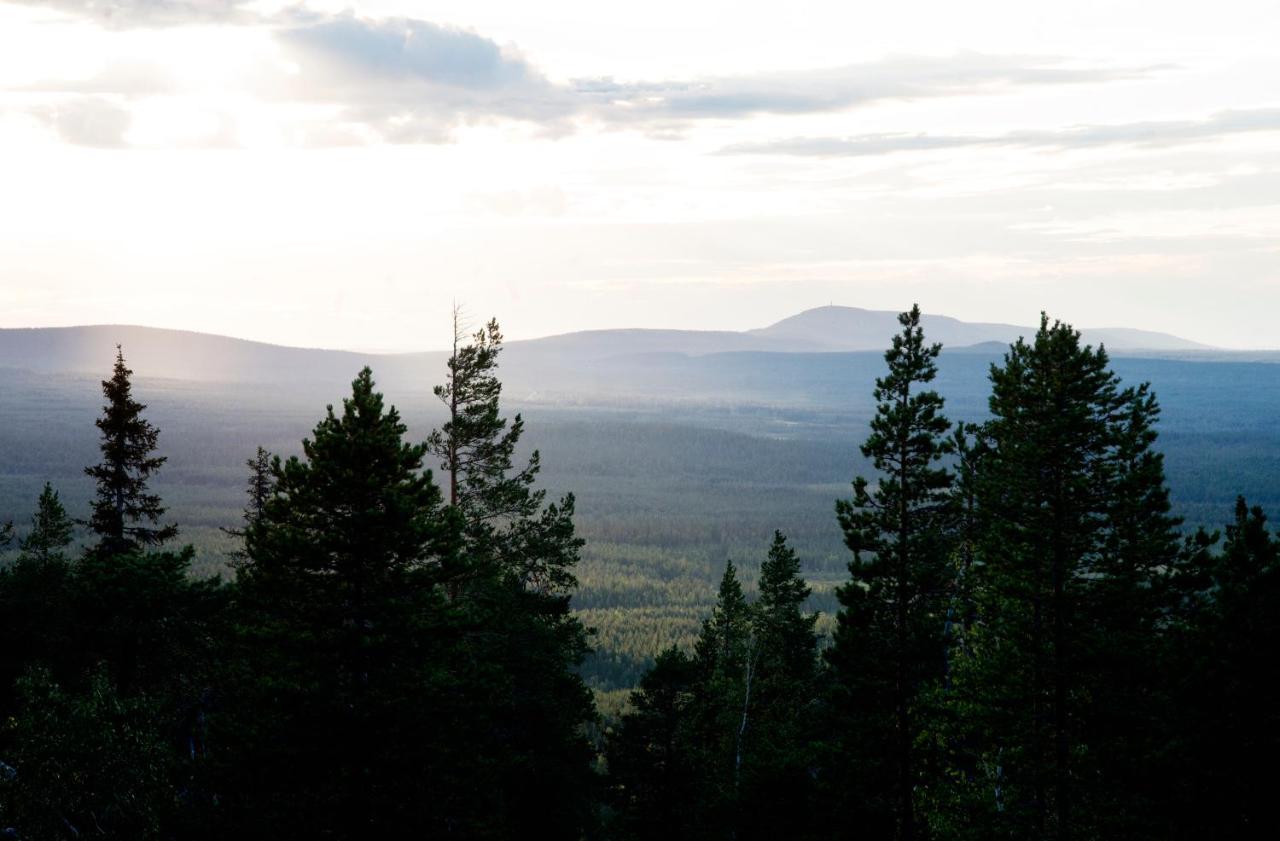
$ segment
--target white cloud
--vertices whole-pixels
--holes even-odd
[[[88,18],[106,27],[120,29],[180,26],[202,23],[251,23],[256,17],[246,9],[253,0],[9,0],[18,4],[50,9],[75,16]]]

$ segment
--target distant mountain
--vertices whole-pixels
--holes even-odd
[[[445,353],[373,354],[289,347],[194,332],[123,325],[98,325],[85,327],[0,329],[0,367],[47,373],[104,373],[109,369],[116,343],[124,346],[129,363],[141,376],[209,382],[281,383],[348,381],[364,365],[372,366],[381,381],[426,388],[440,369]],[[509,343],[503,369],[532,390],[548,387],[537,378],[555,371],[557,384],[626,386],[599,366],[606,362],[656,355],[702,356],[727,353],[798,353],[882,351],[899,328],[894,312],[830,306],[805,311],[764,328],[744,332],[641,329],[590,330]],[[1014,325],[964,322],[947,316],[925,315],[923,322],[927,337],[953,349],[989,353],[1034,330]],[[1083,330],[1087,342],[1103,342],[1112,351],[1155,353],[1186,353],[1212,349],[1171,335],[1123,328]]]
[[[808,310],[764,328],[748,331],[748,335],[779,341],[790,340],[833,351],[882,350],[899,330],[896,313],[837,306],[828,306]],[[996,323],[965,322],[946,316],[925,314],[922,318],[922,326],[928,339],[955,348],[994,342],[1007,345],[1020,337],[1033,335],[1036,328]],[[1167,334],[1124,328],[1082,329],[1083,338],[1090,343],[1103,344],[1111,350],[1206,350],[1208,346]]]
[[[140,376],[211,382],[291,382],[300,378],[308,381],[329,380],[337,375],[349,379],[367,363],[379,368],[407,369],[444,360],[445,354],[401,354],[384,356],[333,350],[296,348],[195,332],[125,325],[96,325],[84,327],[0,329],[0,367],[17,368],[46,373],[86,373],[105,374],[110,368],[117,344],[123,346],[128,363]]]

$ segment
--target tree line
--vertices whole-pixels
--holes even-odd
[[[575,669],[588,650],[588,633],[568,608],[581,541],[573,531],[573,497],[549,501],[537,487],[538,459],[514,464],[523,421],[501,417],[496,366],[503,338],[494,321],[457,347],[437,395],[448,408],[448,420],[422,444],[406,442],[399,412],[385,405],[367,368],[340,407],[329,407],[298,455],[285,460],[261,450],[251,460],[245,515],[231,581],[189,577],[191,547],[170,549],[177,532],[148,482],[165,461],[155,454],[158,432],[146,419],[122,352],[102,390],[101,462],[86,469],[97,487],[83,552],[72,549],[74,523],[53,488],[46,486],[16,561],[0,573],[0,830],[17,839],[172,838],[576,837],[595,820],[594,701]]]
[[[17,839],[305,838],[936,839],[1269,838],[1280,720],[1276,644],[1280,607],[1280,546],[1261,511],[1240,499],[1224,532],[1188,531],[1172,513],[1155,429],[1160,409],[1149,385],[1126,386],[1071,326],[1047,320],[991,367],[990,421],[953,424],[932,384],[941,347],[925,341],[917,307],[904,314],[874,392],[877,409],[861,451],[874,468],[835,509],[851,558],[830,638],[820,634],[797,552],[775,531],[750,599],[732,562],[693,647],[659,651],[620,716],[603,721],[579,672],[592,635],[570,609],[580,548],[572,495],[550,501],[538,486],[539,454],[517,464],[523,419],[502,416],[498,324],[457,337],[438,396],[448,420],[417,444],[364,369],[339,409],[330,405],[297,457],[254,454],[231,579],[197,579],[149,479],[165,465],[121,351],[104,386],[95,497],[88,518],[75,522],[47,484],[14,561],[0,572],[0,832]],[[16,540],[6,523],[0,545]]]
[[[917,307],[904,314],[874,391],[877,411],[862,449],[877,473],[855,479],[852,496],[835,507],[852,558],[831,643],[819,651],[811,617],[802,613],[803,584],[780,535],[772,546],[756,603],[747,604],[730,566],[693,655],[667,649],[644,677],[608,746],[610,792],[620,834],[630,838],[1135,839],[1273,838],[1277,821],[1266,798],[1280,777],[1271,762],[1280,741],[1280,671],[1276,654],[1280,612],[1280,543],[1269,533],[1263,512],[1240,499],[1224,534],[1183,530],[1171,511],[1155,429],[1160,407],[1147,384],[1127,388],[1110,369],[1105,351],[1081,345],[1079,332],[1044,317],[1033,339],[1017,342],[991,371],[990,420],[980,425],[949,422],[942,397],[930,388],[941,346],[925,342]]]

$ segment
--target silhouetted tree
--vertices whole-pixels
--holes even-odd
[[[837,513],[854,560],[849,565],[852,580],[838,591],[841,609],[829,659],[835,682],[834,705],[847,764],[832,769],[837,778],[847,770],[854,779],[833,783],[845,790],[851,812],[841,822],[850,832],[860,828],[909,840],[918,834],[915,796],[920,770],[915,755],[920,726],[912,714],[922,688],[942,675],[946,597],[953,578],[949,561],[950,472],[939,463],[952,449],[941,395],[924,387],[935,378],[941,345],[925,343],[918,306],[898,317],[902,328],[885,355],[889,373],[875,381],[876,414],[862,452],[880,473],[874,486],[864,477],[855,478],[853,499],[837,502]]]
[[[165,511],[158,496],[148,492],[148,482],[154,472],[165,463],[165,457],[154,455],[159,432],[141,415],[146,406],[133,399],[131,381],[132,371],[126,367],[122,349],[118,348],[112,377],[101,384],[106,401],[101,417],[95,422],[101,433],[100,445],[102,461],[84,471],[96,481],[97,492],[88,526],[99,539],[98,549],[107,554],[161,544],[177,535],[175,525],[158,525]]]

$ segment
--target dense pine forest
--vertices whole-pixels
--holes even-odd
[[[1265,799],[1280,777],[1272,768],[1280,740],[1280,548],[1262,510],[1241,497],[1216,528],[1195,528],[1174,515],[1156,431],[1160,407],[1150,386],[1123,382],[1104,349],[1087,346],[1070,326],[1048,320],[991,366],[983,421],[954,417],[935,385],[941,348],[923,335],[918,308],[904,314],[874,387],[875,412],[860,448],[868,468],[842,499],[812,515],[838,524],[847,547],[828,615],[818,615],[797,547],[763,521],[758,576],[725,560],[715,604],[691,644],[654,645],[625,704],[598,705],[583,671],[609,627],[607,605],[574,611],[582,551],[573,495],[550,497],[540,481],[541,456],[523,446],[524,418],[504,415],[498,368],[503,339],[496,323],[457,341],[435,393],[446,419],[418,443],[365,368],[340,406],[327,407],[297,455],[246,452],[244,518],[225,532],[229,573],[205,576],[154,486],[166,463],[122,349],[103,388],[92,506],[72,512],[46,483],[27,521],[0,524],[0,544],[13,550],[0,575],[0,831],[14,839],[322,838],[1081,839],[1272,837],[1276,821]],[[674,586],[651,594],[652,610],[689,614],[695,604]],[[663,530],[639,514],[627,527]]]

